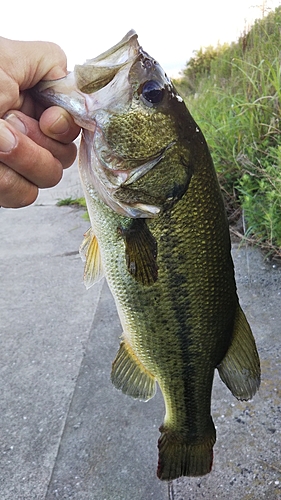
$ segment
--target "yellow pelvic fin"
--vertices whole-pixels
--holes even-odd
[[[122,341],[118,352],[112,366],[111,378],[112,382],[116,388],[122,390],[122,392],[134,398],[143,400],[145,401],[152,398],[155,394],[156,390],[156,384],[155,379],[138,358],[129,345],[123,341]]]
[[[211,471],[213,460],[213,446],[216,440],[216,432],[212,421],[210,418],[210,426],[205,439],[201,439],[200,442],[189,442],[187,438],[179,433],[165,428],[164,425],[160,427],[161,435],[158,442],[159,455],[158,464],[157,475],[159,479],[170,481],[182,476],[201,476],[207,474]]]
[[[247,400],[253,397],[260,385],[260,365],[259,358],[254,338],[251,330],[243,311],[238,303],[234,324],[233,337],[229,348],[221,363],[217,367],[221,378],[237,399],[242,400]]]
[[[84,274],[84,283],[87,289],[89,288],[97,282],[103,277],[103,272],[100,252],[97,239],[92,230],[92,227],[84,234],[84,239],[79,249],[79,252],[83,261],[85,261]]]
[[[127,268],[131,275],[141,284],[149,286],[156,282],[158,277],[157,254],[157,241],[151,233],[147,226],[145,219],[134,219],[130,227],[125,229],[119,227],[119,231],[125,241],[125,251]]]

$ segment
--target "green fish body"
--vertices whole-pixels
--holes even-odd
[[[259,387],[260,379],[259,359],[251,329],[239,304],[236,289],[228,226],[223,201],[211,157],[205,139],[176,90],[157,62],[142,50],[134,32],[130,32],[121,42],[102,55],[75,68],[75,72],[60,82],[41,83],[36,95],[40,100],[64,106],[84,129],[80,149],[80,173],[92,225],[81,247],[81,253],[85,258],[85,283],[87,288],[105,275],[115,300],[123,329],[121,344],[112,368],[111,378],[114,385],[132,397],[147,400],[154,396],[157,382],[164,397],[166,411],[163,423],[160,427],[158,477],[163,480],[171,480],[181,476],[200,476],[211,471],[216,434],[210,411],[212,386],[215,367],[235,398],[243,400],[251,398]]]

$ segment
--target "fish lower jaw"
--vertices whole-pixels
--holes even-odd
[[[109,194],[104,191],[99,193],[99,198],[112,210],[117,214],[122,216],[127,217],[134,219],[143,218],[154,218],[158,216],[161,211],[161,208],[157,206],[141,203],[127,204],[118,200],[113,194]],[[90,197],[93,197],[93,191],[92,194],[90,192]]]
[[[103,199],[104,203],[116,213],[120,215],[134,219],[141,218],[152,218],[157,217],[161,210],[159,207],[155,206],[138,203],[130,205],[119,201],[114,198],[114,196],[111,197],[106,195]]]
[[[157,217],[161,210],[160,207],[155,206],[151,205],[147,205],[142,203],[137,203],[131,206],[127,205],[124,205],[126,213],[127,216],[135,218],[152,218]]]
[[[86,181],[82,182],[87,201],[87,205],[91,206],[91,199],[98,203],[102,202],[114,212],[122,216],[134,219],[139,218],[155,218],[161,213],[161,207],[139,202],[132,203],[130,204],[120,200],[115,196],[115,192],[119,189],[114,186],[109,187],[102,183],[101,180],[96,177],[90,182]]]

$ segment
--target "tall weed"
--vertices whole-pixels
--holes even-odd
[[[204,63],[204,50],[200,50],[194,57],[197,61],[187,65],[182,79],[175,84],[184,96],[188,107],[205,134],[213,157],[230,216],[240,207],[244,212],[248,233],[253,235],[258,242],[263,245],[268,244],[269,248],[281,247],[281,142],[280,119],[281,97],[281,59],[280,44],[281,22],[281,6],[265,18],[256,22],[249,32],[240,37],[239,41],[228,46],[219,46],[215,49],[206,48],[207,59]]]

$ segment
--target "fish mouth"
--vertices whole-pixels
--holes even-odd
[[[96,57],[87,61],[82,65],[76,65],[74,71],[77,88],[82,92],[86,94],[91,94],[100,90],[110,83],[120,70],[135,60],[140,48],[138,41],[138,36],[134,30],[130,30],[120,42],[108,50]]]
[[[154,218],[160,213],[161,209],[157,204],[156,199],[150,195],[150,202],[137,200],[138,188],[133,185],[152,170],[164,157],[166,153],[175,143],[171,142],[148,158],[123,157],[112,150],[112,146],[108,144],[104,127],[111,114],[125,113],[126,107],[130,107],[134,89],[131,70],[137,61],[149,61],[149,56],[141,49],[136,32],[132,29],[120,42],[110,49],[93,59],[89,60],[82,66],[75,66],[74,72],[77,89],[84,94],[87,113],[96,126],[92,139],[92,162],[88,166],[88,175],[100,198],[118,214],[135,218]],[[125,190],[128,198],[126,202],[123,198]],[[85,167],[81,161],[80,172]],[[144,199],[144,192],[141,197]]]
[[[131,94],[130,87],[127,76],[129,69],[138,56],[141,49],[138,40],[138,35],[134,30],[130,30],[120,42],[100,55],[92,59],[87,60],[84,64],[75,66],[74,71],[69,73],[66,77],[56,80],[39,82],[32,91],[34,98],[47,106],[53,105],[58,105],[67,110],[73,117],[75,121],[79,126],[88,130],[95,131],[96,113],[105,108],[110,109],[115,108],[117,103],[118,108],[128,103]],[[114,85],[115,92],[111,92]]]
[[[111,208],[119,214],[133,218],[156,217],[162,209],[158,205],[161,200],[155,198],[154,194],[143,191],[138,199],[138,185],[133,185],[160,163],[168,150],[173,146],[174,142],[169,143],[148,158],[124,158],[112,150],[106,139],[105,129],[112,115],[125,114],[130,110],[133,96],[146,77],[140,78],[144,68],[148,77],[152,75],[154,79],[164,80],[163,70],[159,66],[149,55],[144,52],[138,42],[138,37],[135,31],[131,29],[121,41],[105,52],[81,65],[76,65],[73,72],[69,73],[66,77],[56,81],[40,82],[35,89],[35,96],[40,101],[48,105],[56,104],[67,110],[73,117],[75,122],[84,129],[80,147],[80,175],[83,180],[84,188],[92,183],[100,198]],[[129,197],[127,201],[123,198],[126,189]]]

